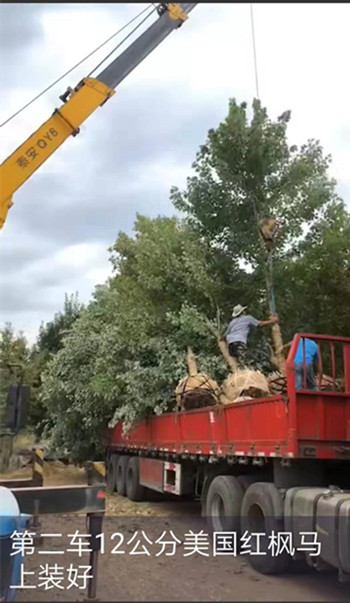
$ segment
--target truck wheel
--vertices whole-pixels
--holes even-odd
[[[256,482],[249,486],[243,498],[241,513],[241,534],[247,533],[247,545],[250,551],[256,553],[260,550],[263,554],[248,554],[248,559],[252,567],[257,571],[263,574],[278,574],[286,571],[291,564],[292,558],[288,553],[277,554],[278,550],[274,552],[272,548],[268,549],[270,541],[269,537],[273,530],[276,537],[279,532],[284,532],[284,524],[283,503],[282,498],[278,490],[274,484],[266,482]],[[258,541],[257,537],[250,537],[252,533],[259,533],[263,534]]]
[[[129,460],[129,456],[123,456],[123,455],[119,457],[117,466],[116,481],[116,487],[117,491],[120,496],[126,496],[126,475],[127,465]]]
[[[209,487],[206,502],[206,507],[207,523],[211,532],[234,531],[239,539],[240,527],[240,514],[244,491],[241,485],[233,475],[222,475],[214,478]]]
[[[119,458],[119,455],[115,454],[111,454],[109,460],[107,464],[107,472],[106,487],[107,493],[111,494],[115,491],[116,487],[117,466]]]
[[[144,486],[140,485],[139,478],[139,459],[136,457],[131,457],[128,462],[126,474],[126,494],[129,499],[133,501],[139,501],[143,500],[145,492]]]

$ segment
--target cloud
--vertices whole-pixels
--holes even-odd
[[[255,94],[255,87],[249,4],[199,4],[191,13],[188,22],[170,36],[121,83],[112,99],[92,115],[82,127],[79,136],[70,139],[14,194],[14,202],[1,235],[1,320],[12,320],[15,328],[24,330],[32,340],[41,320],[48,320],[63,307],[64,293],[79,291],[82,301],[88,301],[97,282],[103,282],[111,270],[107,250],[121,230],[131,234],[136,212],[150,216],[174,214],[174,210],[168,198],[171,185],[183,187],[200,144],[204,142],[209,128],[217,126],[225,117],[230,96],[250,103]],[[299,144],[316,137],[333,157],[331,174],[339,180],[338,191],[350,201],[350,178],[348,174],[350,125],[348,107],[347,59],[350,47],[347,29],[350,15],[350,6],[345,4],[264,4],[254,4],[260,96],[273,119],[288,108],[293,112],[288,134],[290,141]],[[0,53],[7,58],[1,65],[2,94],[0,116],[1,122],[147,5],[123,4],[44,4],[0,4]],[[2,129],[1,151],[3,159],[40,125],[60,103],[58,96],[70,85],[76,84],[117,42],[112,42]]]
[[[0,36],[2,47],[11,51],[11,53],[23,50],[25,54],[29,46],[36,42],[43,34],[40,18],[43,9],[37,4],[21,4],[11,5],[6,3],[1,5]]]
[[[28,324],[38,326],[45,315],[50,318],[62,307],[65,293],[74,293],[79,290],[81,299],[88,299],[95,285],[102,283],[111,275],[111,266],[108,261],[108,254],[104,244],[92,243],[82,243],[62,247],[51,253],[40,258],[36,257],[27,263],[19,260],[17,267],[17,277],[15,281],[10,275],[2,275],[0,283],[1,291],[2,322],[12,321],[16,328],[27,333]],[[76,286],[78,278],[79,288]],[[29,333],[31,340],[33,335]]]

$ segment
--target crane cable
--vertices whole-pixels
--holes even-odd
[[[257,59],[256,52],[255,33],[254,24],[253,5],[251,2],[250,4],[251,25],[252,35],[253,51],[254,61],[255,81],[256,91],[256,95],[259,100],[259,93],[258,76]]]
[[[252,195],[251,199],[253,208],[254,215],[262,252],[267,251],[267,261],[264,267],[265,277],[268,291],[267,291],[271,313],[276,315],[276,306],[275,291],[273,277],[273,250],[265,250],[264,241],[263,241],[259,226],[259,217],[254,196]],[[258,64],[256,56],[256,51],[255,34],[254,23],[253,4],[250,2],[250,17],[252,33],[253,52],[254,60],[255,89],[257,99],[260,100],[259,89],[258,68]],[[274,339],[275,347],[277,347],[277,341],[276,339],[278,336],[283,344],[282,336],[279,330],[279,334],[274,334]],[[281,372],[283,372],[281,366],[280,368]]]
[[[252,39],[254,63],[255,86],[256,90],[256,97],[259,101],[259,90],[258,73],[257,62],[256,45],[254,23],[253,4],[250,2],[251,31],[252,33]],[[265,277],[268,282],[269,280],[268,290],[269,302],[272,313],[275,313],[276,309],[274,291],[272,281],[272,255],[268,253],[268,267],[265,266]],[[262,257],[264,257],[265,251],[265,246],[262,237],[259,225],[260,221],[254,194],[251,194],[250,196],[258,237],[260,244],[262,253]]]
[[[153,3],[149,5],[134,17],[125,25],[107,39],[82,59],[36,96],[2,123],[0,124],[0,128],[5,125],[22,112],[33,103],[69,74],[104,46],[111,40],[119,34],[147,11],[153,4]],[[93,69],[93,72],[101,64],[122,44],[127,40],[130,35],[135,32],[156,9],[152,7],[152,10],[120,43],[114,50],[105,57],[102,62]]]
[[[90,77],[92,73],[102,65],[119,47],[130,37],[157,9],[157,6],[150,11],[150,12],[130,33],[109,53],[106,56],[97,66],[89,73],[87,77]]]

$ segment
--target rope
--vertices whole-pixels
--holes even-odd
[[[134,17],[125,25],[112,35],[96,48],[82,59],[76,64],[57,79],[31,100],[2,123],[0,125],[2,127],[9,122],[42,96],[43,95],[79,66],[104,46],[111,40],[118,35],[132,23],[148,10],[153,4],[149,5]],[[144,21],[143,21],[138,25],[140,26]],[[138,28],[136,27],[133,31],[134,31]]]
[[[187,401],[195,400],[195,405],[190,409],[200,407],[197,405],[203,406],[204,400],[210,406],[209,400],[212,401],[214,406],[218,401],[218,397],[215,389],[212,383],[212,379],[203,373],[198,373],[194,377],[201,376],[203,379],[197,386],[187,391],[186,390],[188,382],[191,378],[191,374],[187,376],[180,385],[181,389],[176,392],[180,399],[180,408],[184,409]]]

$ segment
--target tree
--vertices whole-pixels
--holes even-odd
[[[63,311],[56,313],[53,320],[45,324],[41,324],[38,337],[36,344],[38,351],[50,354],[57,353],[62,346],[62,339],[64,335],[70,328],[73,323],[79,316],[83,308],[83,304],[79,300],[77,291],[76,293],[69,296],[66,292],[65,297]]]
[[[333,335],[350,336],[350,215],[343,203],[339,202],[327,208],[322,216],[313,224],[304,240],[293,249],[284,263],[279,265],[276,277],[280,296],[284,295],[281,316],[288,338],[298,331],[321,333]]]
[[[93,300],[74,323],[62,341],[62,347],[49,363],[43,377],[40,399],[48,409],[47,432],[52,433],[52,445],[56,450],[68,448],[74,460],[101,455],[103,431],[116,410],[129,424],[154,410],[158,412],[174,407],[174,387],[186,371],[186,342],[191,340],[196,351],[201,352],[209,347],[215,357],[216,343],[201,321],[201,313],[213,305],[212,297],[213,283],[207,276],[205,270],[205,250],[182,222],[174,218],[160,218],[153,220],[138,216],[135,226],[135,237],[131,238],[121,233],[111,251],[111,260],[116,275],[105,285],[96,289]],[[196,301],[200,310],[193,308]]]
[[[287,262],[296,253],[308,265],[308,255],[314,247],[316,239],[305,238],[305,230],[309,229],[312,234],[322,224],[327,229],[338,211],[346,213],[344,206],[335,191],[335,181],[327,175],[331,159],[323,154],[319,141],[310,140],[298,149],[295,145],[289,146],[287,139],[287,128],[291,115],[290,111],[284,111],[276,121],[272,121],[258,100],[253,101],[252,116],[249,122],[246,102],[239,105],[234,99],[229,102],[228,116],[216,130],[210,130],[205,144],[201,146],[193,166],[195,174],[187,179],[187,189],[181,192],[173,187],[171,194],[175,207],[185,213],[187,222],[200,237],[207,241],[219,265],[227,267],[232,262],[231,275],[227,269],[226,274],[230,279],[234,271],[239,279],[243,271],[246,288],[240,300],[254,312],[262,312],[266,303],[265,260],[259,241],[257,222],[258,218],[273,217],[278,221],[280,233],[274,249],[278,311],[287,319],[287,313],[284,308],[284,300],[293,294],[288,285],[288,271],[293,269],[292,264]],[[249,275],[242,269],[242,262],[247,263],[250,270]],[[283,272],[283,288],[276,277]]]
[[[0,331],[0,423],[3,423],[8,390],[9,385],[22,379],[26,382],[30,373],[29,364],[30,350],[26,339],[23,332],[15,333],[12,324],[8,322]]]
[[[29,350],[27,341],[23,333],[24,332],[15,333],[14,329],[11,323],[7,322],[4,328],[0,330],[0,359],[1,363],[12,364],[25,363],[28,359]]]
[[[75,320],[79,317],[83,309],[83,305],[79,300],[78,293],[69,295],[65,293],[63,310],[56,313],[52,321],[41,324],[36,342],[31,350],[28,371],[30,370],[30,375],[28,374],[31,387],[31,400],[29,417],[29,425],[33,428],[36,435],[41,436],[43,430],[49,421],[47,414],[47,408],[42,402],[38,394],[42,383],[42,376],[50,359],[61,349],[64,336],[68,333]]]

